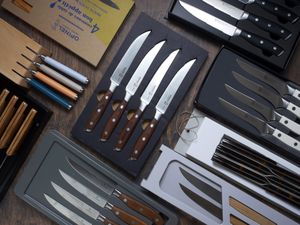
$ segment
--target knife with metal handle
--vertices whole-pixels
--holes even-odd
[[[283,27],[276,23],[263,17],[249,13],[223,1],[219,0],[203,0],[203,1],[217,9],[225,13],[238,20],[247,20],[249,21],[261,29],[275,36],[283,39],[286,40],[291,37],[292,33]]]
[[[133,197],[123,193],[114,187],[117,185],[107,177],[102,174],[98,171],[88,165],[84,165],[88,168],[86,168],[80,165],[69,157],[67,160],[73,169],[84,178],[92,184],[108,195],[113,195],[120,199],[120,200],[130,208],[135,211],[146,217],[152,221],[157,225],[162,225],[166,223],[160,213],[146,205],[146,204]]]
[[[275,3],[270,2],[266,0],[238,0],[244,4],[250,4],[255,3],[265,10],[276,16],[292,23],[296,22],[299,18],[300,17],[290,10],[282,6]]]
[[[300,151],[300,143],[299,141],[284,133],[268,124],[264,121],[239,108],[223,99],[219,97],[219,100],[222,105],[229,111],[257,129],[261,135],[265,135],[266,134],[270,135],[274,137],[281,142],[295,150]]]
[[[132,76],[125,89],[126,93],[124,98],[117,107],[107,122],[101,135],[100,136],[100,140],[105,141],[110,137],[113,131],[118,124],[119,121],[126,108],[127,104],[131,97],[132,96],[134,95],[141,83],[149,68],[160,50],[165,43],[167,41],[163,40],[158,43],[148,52],[139,65]]]
[[[283,48],[269,40],[268,40],[257,35],[241,29],[235,26],[209,14],[191,5],[180,0],[179,1],[179,2],[184,9],[186,10],[193,16],[212,27],[220,31],[229,36],[233,37],[238,36],[248,42],[252,45],[262,50],[262,51],[272,55],[279,56],[283,54],[284,50]]]
[[[296,134],[300,135],[300,124],[297,123],[291,120],[272,109],[260,103],[256,100],[238,91],[230,86],[226,84],[225,85],[226,90],[230,93],[230,94],[241,102],[252,108],[259,113],[268,121],[276,121],[288,128],[288,129]]]
[[[3,89],[0,96],[0,117],[5,107],[5,103],[6,99],[9,94],[9,91],[7,89]]]
[[[297,99],[300,100],[300,90],[294,88],[285,82],[281,80],[273,75],[255,66],[245,62],[238,58],[236,60],[239,66],[245,71],[256,78],[260,80],[266,84],[270,86],[279,93],[282,97],[286,95],[288,95],[292,96]]]
[[[0,136],[1,136],[6,128],[7,124],[11,121],[10,120],[14,114],[15,110],[16,110],[15,106],[19,98],[18,97],[14,95],[15,96],[12,96],[10,100],[6,106],[3,113],[1,114],[0,119]]]
[[[263,86],[244,77],[236,72],[232,72],[236,80],[249,89],[262,97],[273,105],[275,109],[280,108],[284,108],[286,109],[295,115],[299,118],[300,118],[300,107],[297,106],[291,102],[290,102],[286,100],[280,96],[267,89]]]
[[[141,101],[139,108],[132,116],[128,121],[121,131],[120,135],[119,136],[115,150],[119,151],[124,147],[131,135],[139,119],[142,114],[142,113],[151,101],[157,90],[163,78],[180,50],[178,49],[169,54],[169,55],[160,66],[156,72],[148,85],[144,91],[140,99]]]
[[[93,109],[91,114],[88,118],[87,123],[85,127],[86,132],[91,132],[95,127],[98,122],[102,116],[112,96],[114,91],[120,84],[129,68],[140,49],[147,38],[151,32],[152,31],[146,31],[138,36],[131,44],[125,53],[112,74],[110,80],[111,82],[108,90],[104,92],[102,98],[98,100],[98,102],[94,109]]]
[[[171,103],[179,88],[182,82],[188,73],[190,69],[196,60],[197,59],[193,59],[185,63],[185,64],[175,75],[169,84],[159,100],[156,106],[156,110],[155,115],[153,119],[141,134],[137,140],[130,155],[130,160],[137,160],[140,155],[142,152],[146,144],[147,144],[156,128],[157,125],[161,117],[166,111]]]

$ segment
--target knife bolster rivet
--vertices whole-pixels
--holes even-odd
[[[274,45],[273,50],[277,50],[277,47],[275,46]]]
[[[246,36],[249,38],[253,37],[249,34]]]
[[[255,21],[258,22],[260,20],[257,18],[255,18]]]
[[[113,117],[112,122],[115,123],[116,121],[115,117],[114,119]]]
[[[118,216],[120,214],[119,211],[117,211],[114,213]]]
[[[123,202],[127,203],[127,201],[128,201],[126,197],[125,199],[124,197]]]
[[[262,40],[260,40],[260,44],[263,44],[265,42]]]
[[[145,136],[144,138],[143,136],[142,141],[145,142],[146,140]]]
[[[97,109],[97,113],[100,113],[101,111],[101,109]]]
[[[278,11],[278,7],[274,7],[274,10],[277,11]]]

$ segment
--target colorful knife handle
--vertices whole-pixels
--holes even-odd
[[[66,109],[69,110],[73,107],[71,103],[67,100],[56,93],[54,92],[46,86],[40,82],[34,79],[28,78],[26,78],[28,84],[48,97]]]
[[[70,68],[63,64],[57,61],[50,57],[41,55],[42,56],[40,56],[43,61],[49,65],[53,67],[67,75],[84,84],[87,84],[89,81],[87,77]]]

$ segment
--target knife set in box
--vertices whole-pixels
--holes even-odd
[[[207,55],[205,51],[147,16],[142,14],[130,32],[106,73],[105,77],[99,84],[90,100],[72,130],[72,135],[110,160],[133,176],[137,176],[163,132],[192,83]]]
[[[250,56],[263,65],[267,64],[270,68],[280,70],[285,69],[294,50],[299,38],[300,26],[300,9],[299,5],[292,4],[286,5],[284,0],[277,1],[273,0],[262,1],[232,0],[204,0],[200,1],[192,0],[177,0],[172,3],[168,14],[170,19],[174,19],[211,34],[214,38],[235,48]]]
[[[141,189],[126,178],[119,175],[106,165],[98,160],[74,143],[56,131],[52,131],[45,136],[27,165],[15,188],[16,194],[25,201],[40,211],[59,224],[81,224],[85,225],[96,224],[126,225],[124,224],[148,225],[152,224],[159,225],[174,225],[178,224],[178,218],[169,210],[151,199],[142,193]]]
[[[267,205],[215,175],[203,167],[196,164],[167,147],[162,145],[161,150],[162,152],[152,171],[148,177],[142,181],[141,186],[165,200],[203,223],[212,225],[221,224],[269,224],[273,225],[278,224],[299,224],[275,209]],[[206,151],[200,148],[199,151]]]

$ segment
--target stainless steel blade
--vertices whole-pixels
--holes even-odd
[[[87,169],[85,168],[74,161],[72,159],[68,158],[67,160],[73,169],[84,178],[91,183],[100,189],[107,194],[110,195],[112,194],[115,188],[113,188],[117,185],[112,181],[90,166],[88,165],[85,166],[89,169]]]
[[[100,196],[82,184],[67,174],[60,170],[59,171],[60,173],[65,180],[75,189],[89,199],[101,207],[103,207],[106,205],[107,201],[104,197]]]
[[[59,212],[65,216],[73,222],[78,225],[91,225],[93,224],[87,221],[81,217],[64,206],[46,194],[44,194],[44,196],[49,203]]]
[[[193,59],[186,63],[175,75],[167,87],[156,106],[156,110],[161,114],[164,114],[174,97],[177,91],[183,80],[192,66],[196,60],[197,59]],[[158,119],[160,118],[156,118],[154,119]]]
[[[166,41],[165,40],[158,43],[148,52],[139,65],[132,76],[126,87],[126,93],[130,94],[131,96],[134,95],[149,68],[159,51]],[[124,100],[128,101],[127,99]]]
[[[143,44],[147,38],[151,31],[146,31],[137,37],[131,44],[123,56],[121,60],[116,68],[113,73],[110,79],[112,83],[113,83],[117,86],[120,84],[125,75],[133,60],[137,54]]]
[[[141,97],[142,104],[141,105],[141,111],[143,111],[146,106],[150,103],[158,88],[164,76],[168,70],[170,66],[174,60],[176,56],[180,50],[178,49],[177,49],[170,54],[160,66],[151,80],[147,87],[143,93]]]
[[[87,204],[81,200],[64,189],[53,182],[51,180],[51,183],[55,190],[65,199],[77,208],[87,215],[95,220],[97,220],[100,215],[98,211]]]
[[[250,4],[256,1],[254,0],[237,0],[243,3],[244,4]]]
[[[187,10],[190,14],[202,21],[210,26],[215,28],[226,34],[230,36],[237,36],[240,34],[241,30],[234,26],[203,11],[187,3],[180,0],[179,1],[179,2],[183,8]]]

